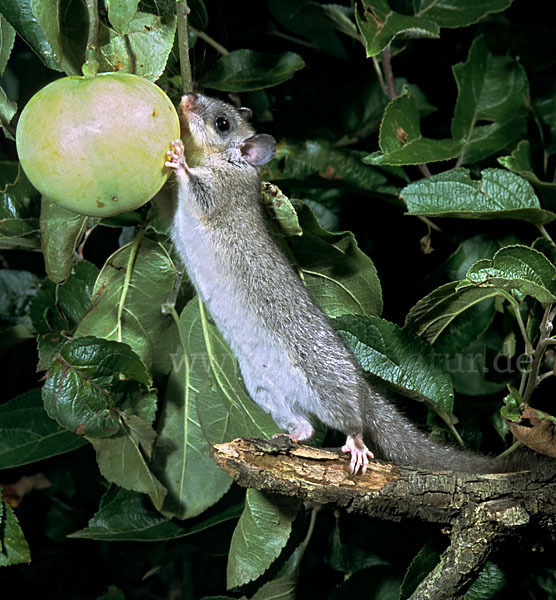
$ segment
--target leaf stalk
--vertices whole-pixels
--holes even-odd
[[[97,74],[99,65],[98,60],[98,47],[99,27],[98,0],[86,0],[89,24],[88,38],[85,53],[85,62],[82,67],[83,75],[88,78],[94,78]]]

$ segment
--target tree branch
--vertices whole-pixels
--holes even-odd
[[[495,541],[503,536],[506,527],[513,528],[528,524],[529,518],[528,513],[511,502],[493,500],[480,504],[470,504],[461,512],[450,535],[450,544],[441,557],[439,562],[421,583],[412,595],[410,600],[450,600],[462,596],[479,574],[493,548]]]
[[[214,461],[241,486],[295,497],[322,504],[334,504],[348,511],[388,520],[414,519],[451,528],[451,542],[437,566],[423,581],[412,596],[413,600],[445,600],[459,597],[473,581],[486,561],[494,542],[502,540],[517,528],[532,526],[551,529],[556,513],[556,476],[551,463],[532,471],[498,474],[471,474],[452,472],[437,472],[394,465],[380,461],[371,461],[366,474],[354,476],[349,473],[349,460],[337,451],[299,445],[284,437],[273,440],[243,438],[213,446],[211,450]]]

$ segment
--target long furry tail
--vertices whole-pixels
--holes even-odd
[[[453,471],[473,473],[500,473],[534,469],[538,466],[553,463],[556,470],[556,461],[526,449],[521,450],[501,459],[466,451],[453,446],[436,443],[401,413],[394,404],[388,401],[382,389],[378,392],[373,389],[371,401],[366,410],[366,422],[367,428],[365,434],[378,457],[400,464],[440,471]]]

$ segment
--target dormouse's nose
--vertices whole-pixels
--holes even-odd
[[[194,111],[198,98],[198,94],[194,93],[186,93],[182,98],[180,106],[184,114],[186,114],[191,111]]]

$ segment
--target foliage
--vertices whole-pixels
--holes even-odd
[[[277,156],[264,172],[263,198],[272,227],[315,299],[331,318],[368,373],[393,385],[407,400],[408,409],[442,440],[457,440],[483,452],[502,452],[509,441],[502,414],[515,416],[524,400],[549,409],[554,357],[538,341],[556,300],[555,195],[556,109],[554,25],[523,1],[365,0],[332,4],[295,0],[240,0],[235,3],[189,0],[191,57],[197,86],[211,95],[232,93],[253,110],[255,125],[279,140]],[[4,135],[0,159],[0,319],[4,390],[0,411],[0,583],[2,591],[38,597],[46,587],[58,598],[167,597],[178,588],[183,598],[229,597],[407,598],[435,564],[444,546],[438,534],[418,525],[383,523],[307,510],[293,502],[239,489],[210,460],[209,445],[238,436],[270,436],[279,429],[246,395],[234,357],[193,293],[168,237],[162,208],[171,184],[152,205],[102,221],[70,213],[39,197],[19,167],[13,141],[19,113],[35,92],[61,74],[80,74],[88,35],[87,11],[82,0],[0,0],[0,122]],[[174,0],[100,1],[99,70],[133,72],[158,84],[177,103],[181,88]],[[469,598],[556,598],[552,555],[514,551],[494,555],[467,594]],[[340,445],[340,438],[330,432],[327,445]]]

